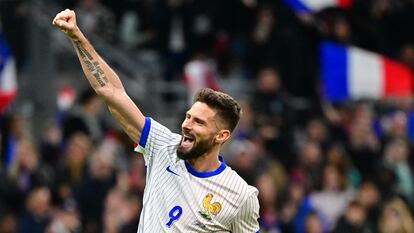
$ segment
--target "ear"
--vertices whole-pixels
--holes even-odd
[[[215,139],[217,143],[222,144],[227,141],[230,137],[231,136],[231,132],[229,130],[223,129],[224,130],[220,130],[216,136]]]

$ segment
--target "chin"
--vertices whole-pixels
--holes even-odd
[[[187,152],[182,151],[178,151],[177,149],[177,154],[178,158],[182,159],[183,160],[193,159],[195,157],[192,157],[192,154]]]
[[[185,160],[197,158],[201,156],[197,153],[194,153],[193,148],[186,149],[180,146],[177,149],[177,156],[181,159]]]
[[[189,154],[190,151],[185,149],[181,147],[178,147],[176,151],[177,155],[179,158],[183,159],[188,156],[185,155]]]

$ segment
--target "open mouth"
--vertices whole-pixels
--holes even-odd
[[[194,137],[187,135],[183,135],[182,139],[181,146],[185,148],[191,148],[189,147],[193,146],[195,139]]]

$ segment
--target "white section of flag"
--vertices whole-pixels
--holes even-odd
[[[9,57],[6,61],[3,69],[0,74],[1,75],[0,80],[0,92],[4,94],[14,93],[17,89],[16,75],[17,76],[15,61],[13,57]]]
[[[303,3],[311,9],[315,11],[317,11],[327,7],[333,7],[338,5],[336,0],[302,0]]]
[[[348,69],[350,79],[348,81],[348,86],[350,95],[356,98],[379,98],[382,96],[384,88],[384,80],[382,59],[377,54],[360,49],[356,48],[350,48],[348,60],[349,64]]]

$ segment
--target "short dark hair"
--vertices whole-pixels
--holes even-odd
[[[240,105],[229,95],[219,91],[215,91],[209,88],[202,88],[194,97],[193,103],[198,102],[204,103],[208,105],[208,106],[216,111],[217,115],[226,125],[231,132],[235,129],[240,118],[242,113]]]

